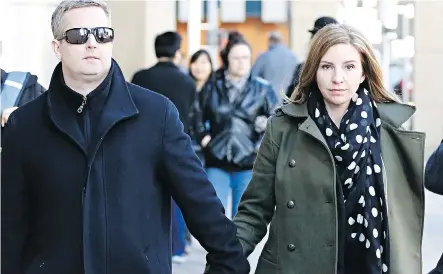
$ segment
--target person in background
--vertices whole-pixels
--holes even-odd
[[[38,77],[28,72],[10,72],[8,73],[2,69],[0,69],[1,74],[0,79],[0,89],[2,98],[1,115],[1,126],[4,127],[11,113],[19,107],[33,100],[45,92],[45,88],[38,83]]]
[[[195,84],[191,77],[185,73],[179,67],[182,61],[181,45],[182,41],[180,34],[172,31],[167,31],[157,36],[154,43],[155,51],[158,62],[150,68],[141,70],[135,73],[132,79],[132,83],[142,87],[156,92],[165,96],[172,101],[178,110],[180,119],[184,126],[185,132],[189,131],[188,119],[189,113],[195,98]]]
[[[426,165],[425,174],[425,187],[430,191],[434,193],[439,195],[443,195],[443,140],[432,154],[428,160]],[[443,274],[443,253],[436,267],[428,274]]]
[[[247,41],[240,37],[232,37],[222,53],[224,69],[215,76],[215,81],[208,81],[199,95],[201,113],[197,116],[199,120],[199,141],[204,150],[204,154],[206,162],[206,169],[209,179],[215,187],[218,196],[226,208],[230,191],[232,190],[232,217],[236,214],[239,201],[251,178],[252,170],[256,155],[266,124],[267,119],[272,113],[277,102],[276,94],[267,80],[251,75],[251,48]]]
[[[196,114],[201,113],[199,109],[200,108],[199,95],[207,81],[213,78],[213,64],[209,52],[203,49],[201,49],[194,53],[191,57],[189,65],[189,74],[194,80],[196,84],[196,93],[197,95],[192,109],[190,113],[189,120],[190,128],[189,133],[194,145],[194,149],[204,165],[205,161],[202,149],[198,141],[198,134],[201,130],[197,129],[198,125],[197,124],[198,120],[195,116]]]
[[[280,32],[274,31],[269,33],[268,38],[268,50],[260,55],[256,60],[254,65],[252,68],[252,74],[262,78],[270,82],[278,98],[282,99],[281,95],[282,91],[286,91],[291,82],[292,73],[295,69],[299,61],[297,57],[283,42],[283,38]]]
[[[182,61],[181,45],[182,41],[181,36],[176,32],[168,31],[157,36],[154,43],[156,56],[159,61],[151,68],[139,71],[133,76],[132,83],[142,87],[156,92],[169,98],[178,110],[180,119],[183,124],[185,132],[189,134],[189,116],[195,97],[196,90],[194,80],[179,67]],[[175,263],[183,263],[186,259],[185,221],[182,213],[175,201],[172,201],[172,228],[173,242],[172,261]]]
[[[313,29],[309,30],[311,34],[311,40],[312,40],[315,34],[321,29],[326,26],[330,24],[337,24],[338,22],[337,20],[331,17],[324,16],[319,18],[315,21]],[[293,73],[293,76],[289,86],[288,87],[286,91],[286,97],[290,97],[293,92],[298,84],[299,82],[299,77],[304,63],[299,63]]]
[[[227,38],[222,41],[221,42],[219,46],[220,48],[219,56],[221,60],[221,65],[215,72],[215,76],[220,78],[220,74],[223,74],[226,68],[226,64],[224,62],[224,57],[222,57],[226,55],[226,47],[230,41],[241,39],[245,40],[245,38],[243,34],[238,31],[229,31],[227,35]]]
[[[345,25],[331,24],[321,29],[314,37],[298,85],[286,104],[282,105],[270,119],[254,167],[252,180],[244,194],[234,221],[246,256],[250,254],[267,233],[270,224],[269,237],[260,257],[255,274],[298,274],[317,273],[358,274],[422,274],[422,255],[421,248],[424,219],[423,162],[425,133],[406,131],[401,127],[415,113],[415,108],[401,103],[384,87],[381,67],[376,58],[371,44],[358,29]]]

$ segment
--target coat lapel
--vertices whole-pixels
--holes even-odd
[[[302,104],[285,104],[281,106],[281,109],[286,115],[303,120],[305,120],[300,124],[299,129],[309,134],[323,144],[327,148],[328,146],[324,137],[313,120],[308,114],[307,107],[306,103]]]
[[[59,91],[54,88],[50,87],[47,92],[47,98],[48,112],[50,119],[53,123],[57,129],[67,136],[70,140],[74,142],[85,155],[87,155],[86,146],[86,141],[78,124],[73,118],[72,119],[74,110],[67,106]],[[53,75],[53,78],[58,76]]]
[[[105,104],[98,126],[96,135],[99,139],[92,140],[91,147],[91,153],[93,159],[97,150],[111,128],[119,122],[134,116],[138,115],[139,112],[132,98],[123,74],[117,64],[115,63],[114,75],[113,75],[108,99]]]

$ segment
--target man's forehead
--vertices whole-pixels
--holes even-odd
[[[110,27],[110,21],[106,15],[105,11],[99,7],[81,7],[83,8],[78,8],[67,11],[64,15],[62,19],[62,25],[64,30],[75,28],[83,28],[106,27]]]

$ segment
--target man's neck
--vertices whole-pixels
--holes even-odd
[[[98,76],[99,75],[78,77],[79,78],[72,77],[68,74],[63,73],[64,77],[65,84],[74,91],[84,96],[86,96],[94,90],[103,82],[106,77],[108,73],[109,72],[107,72],[102,75]]]
[[[158,62],[170,62],[175,64],[174,59],[175,58],[164,57],[160,57],[159,59],[158,57]]]

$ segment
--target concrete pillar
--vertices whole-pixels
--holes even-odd
[[[127,80],[130,81],[134,73],[139,70],[153,65],[156,61],[154,46],[155,37],[159,34],[166,31],[176,31],[176,1],[148,0],[143,1],[107,1],[112,13],[112,25],[115,30],[115,40],[113,56],[120,65]]]
[[[291,18],[290,31],[290,44],[293,51],[300,57],[304,59],[306,56],[309,45],[311,34],[308,30],[312,29],[316,19],[322,16],[330,16],[337,19],[339,16],[340,10],[342,6],[342,0],[299,0],[297,1],[290,1]]]
[[[443,55],[443,39],[439,39],[434,35],[443,33],[443,19],[441,15],[443,12],[443,1],[415,1],[415,51],[413,81],[414,79],[413,97],[417,110],[413,120],[413,126],[415,130],[426,132],[427,136],[426,143],[426,147],[427,155],[436,148],[438,144],[443,138],[443,83],[442,79]]]

